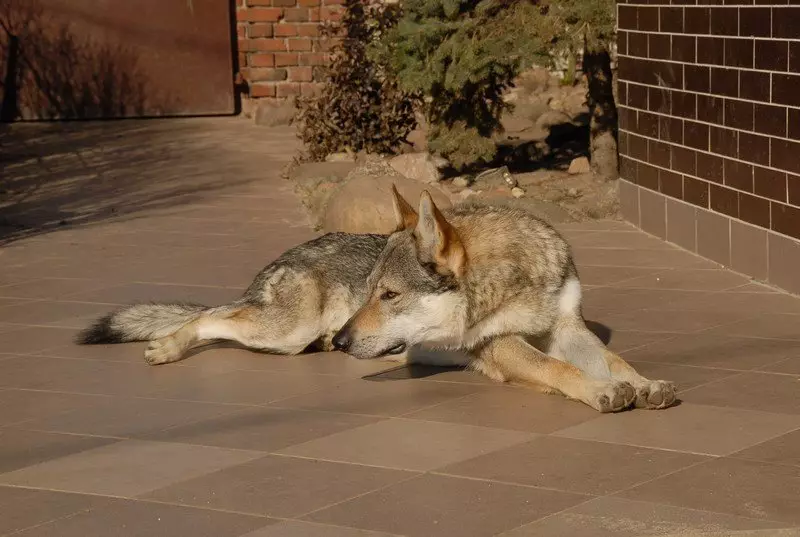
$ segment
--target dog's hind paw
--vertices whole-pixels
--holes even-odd
[[[150,341],[145,351],[144,356],[146,362],[151,365],[159,365],[179,361],[183,355],[184,349],[174,337],[168,336],[156,340]]]
[[[677,390],[673,382],[657,380],[655,381],[647,381],[641,384],[636,384],[636,400],[635,405],[638,408],[653,409],[663,409],[671,406],[675,403],[676,399]]]
[[[600,412],[605,413],[622,411],[630,407],[636,399],[636,392],[631,384],[621,381],[599,382],[597,388],[593,393],[588,401],[585,402]]]

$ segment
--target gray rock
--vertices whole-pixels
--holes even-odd
[[[589,161],[587,157],[583,156],[584,157],[578,157],[572,160],[568,169],[568,173],[574,175],[586,173],[589,173],[591,169]]]
[[[430,184],[436,184],[441,178],[441,173],[435,159],[428,153],[411,153],[399,155],[389,160],[389,164],[393,169],[407,178]]]

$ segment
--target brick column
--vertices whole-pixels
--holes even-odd
[[[728,0],[710,5],[710,0],[637,0],[618,3],[621,197],[625,217],[645,230],[748,275],[800,294],[800,7],[775,0]]]
[[[265,98],[289,98],[301,95],[310,95],[318,90],[321,81],[317,67],[325,63],[328,43],[319,37],[319,23],[338,20],[342,11],[342,0],[236,0],[239,72],[249,88],[249,96],[254,99]]]

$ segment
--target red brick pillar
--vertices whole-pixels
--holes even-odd
[[[338,20],[342,11],[342,0],[237,0],[237,11],[238,58],[241,78],[247,83],[250,98],[290,98],[312,94],[318,90],[321,81],[317,66],[325,64],[327,45],[326,40],[319,37],[319,23]]]

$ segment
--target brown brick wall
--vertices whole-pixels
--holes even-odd
[[[629,218],[644,228],[737,270],[800,293],[800,266],[785,266],[780,258],[800,259],[800,149],[800,0],[715,0],[662,0],[645,3],[618,3],[618,21],[620,142],[623,207]],[[797,248],[796,255],[778,256],[788,249]]]
[[[242,79],[248,84],[250,98],[283,98],[312,94],[318,90],[321,80],[317,67],[324,64],[329,43],[319,37],[319,23],[338,20],[342,11],[342,0],[236,0],[236,7],[239,71]]]

